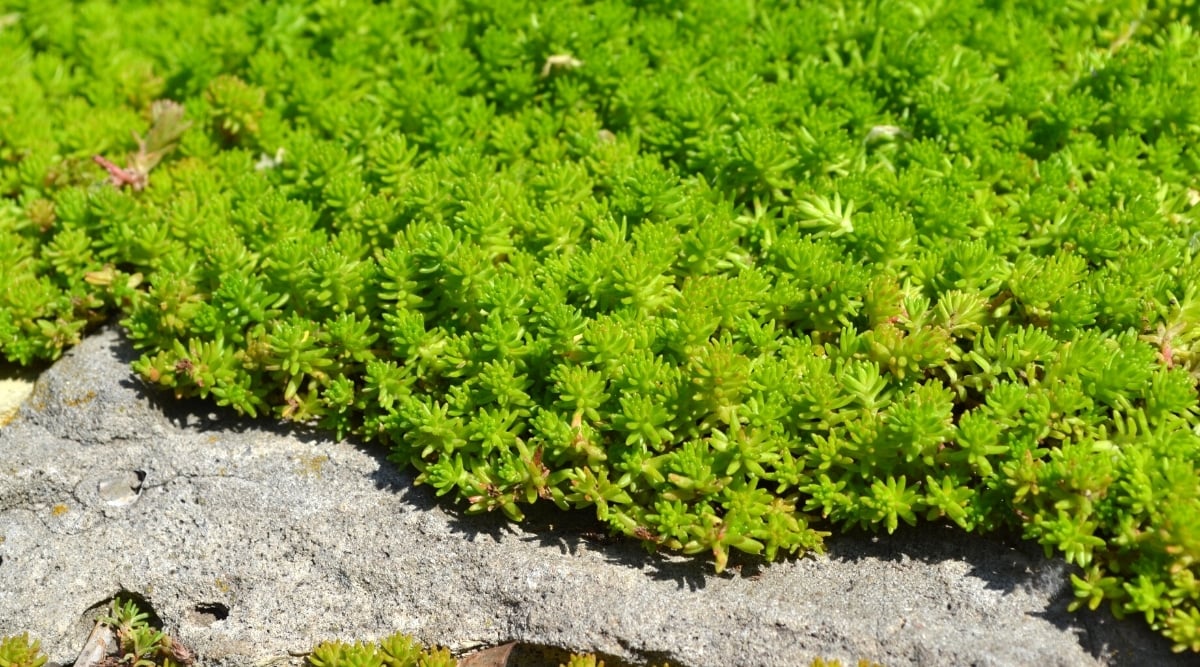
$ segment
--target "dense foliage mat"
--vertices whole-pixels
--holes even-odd
[[[650,547],[711,554],[720,570],[733,549],[771,557],[817,549],[832,529],[945,519],[973,532],[1014,528],[1075,564],[1076,603],[1142,616],[1181,650],[1200,650],[1200,408],[1200,229],[1200,42],[1192,27],[1195,2],[950,0],[778,2],[247,1],[0,1],[0,349],[11,362],[51,359],[115,311],[143,354],[136,371],[181,396],[206,396],[249,415],[271,415],[391,444],[394,460],[475,511],[500,510],[514,519],[538,499],[592,512]]]

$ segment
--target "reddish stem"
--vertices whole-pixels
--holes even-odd
[[[94,155],[93,160],[107,171],[110,175],[110,183],[116,187],[130,186],[135,190],[142,190],[145,185],[145,177],[135,172],[119,167],[114,163],[100,155]]]

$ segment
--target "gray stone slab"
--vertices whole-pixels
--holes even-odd
[[[863,657],[889,665],[1167,665],[1188,663],[1136,618],[1118,622],[1105,613],[1068,614],[1067,565],[1042,557],[1040,548],[929,526],[888,536],[852,535],[829,538],[829,554],[763,565],[749,559],[719,576],[705,560],[647,554],[636,544],[604,538],[586,513],[536,512],[520,526],[496,516],[468,517],[386,461],[383,451],[261,421],[247,421],[198,401],[177,401],[146,390],[127,368],[136,354],[115,328],[90,337],[42,374],[14,421],[0,428],[0,635],[28,631],[58,664],[73,662],[105,602],[122,591],[143,596],[167,630],[193,649],[205,665],[257,665],[277,657],[293,663],[319,639],[375,639],[399,630],[458,651],[512,641],[596,652],[635,663],[652,659],[690,666],[803,665],[816,656],[852,661]]]

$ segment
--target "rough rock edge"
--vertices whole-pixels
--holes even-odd
[[[583,512],[534,511],[523,525],[512,525],[495,516],[466,517],[387,462],[375,448],[261,421],[249,421],[197,401],[180,402],[146,391],[127,366],[138,355],[113,326],[86,340],[43,374],[15,420],[0,431],[0,636],[28,631],[57,664],[73,661],[107,600],[122,590],[143,595],[168,630],[200,655],[198,664],[242,666],[282,657],[296,665],[317,640],[376,639],[398,631],[460,651],[513,640],[589,652],[633,662],[669,660],[673,665],[795,665],[819,656],[852,662],[864,657],[888,665],[1183,665],[1195,656],[1178,656],[1138,618],[1117,622],[1105,612],[1067,614],[1070,592],[1063,560],[1043,558],[1039,547],[933,526],[903,530],[892,536],[848,535],[829,539],[830,554],[765,565],[742,557],[725,575],[714,575],[706,560],[647,554],[635,544],[611,539]]]

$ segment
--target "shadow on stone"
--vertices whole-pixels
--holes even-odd
[[[1172,654],[1167,641],[1148,629],[1140,619],[1115,620],[1106,610],[1067,612],[1071,596],[1068,567],[1059,559],[1046,559],[1040,546],[1020,539],[1019,534],[971,535],[951,525],[923,524],[917,528],[903,527],[891,536],[858,531],[840,531],[825,540],[830,561],[853,563],[873,561],[899,563],[912,560],[931,567],[950,562],[966,562],[968,575],[1006,596],[1027,593],[1043,597],[1051,603],[1044,610],[1030,613],[1075,636],[1083,650],[1099,660],[1122,667],[1149,664],[1168,666],[1190,664],[1189,657]],[[422,512],[438,511],[449,517],[450,530],[471,542],[483,538],[498,543],[516,536],[520,541],[556,550],[561,555],[599,554],[606,562],[643,574],[648,580],[673,582],[678,590],[704,591],[714,579],[756,579],[770,569],[761,558],[736,552],[731,555],[729,566],[720,576],[713,573],[711,557],[650,553],[637,541],[611,536],[607,525],[588,510],[562,511],[546,500],[523,508],[527,517],[519,524],[510,523],[502,514],[466,515],[463,503],[437,497],[431,487],[414,485],[414,474],[391,463],[386,446],[349,439],[353,446],[379,463],[370,477],[376,488],[397,494],[405,503]],[[176,427],[199,431],[261,431],[290,436],[316,445],[333,439],[327,433],[310,427],[263,418],[251,419],[201,399],[179,399],[148,385],[131,373],[119,383],[162,413]],[[111,354],[126,366],[141,356],[123,335],[110,345]],[[222,603],[197,603],[194,613],[216,623],[230,613]],[[616,665],[625,664],[610,656],[605,663]],[[780,559],[793,564],[805,557]]]

